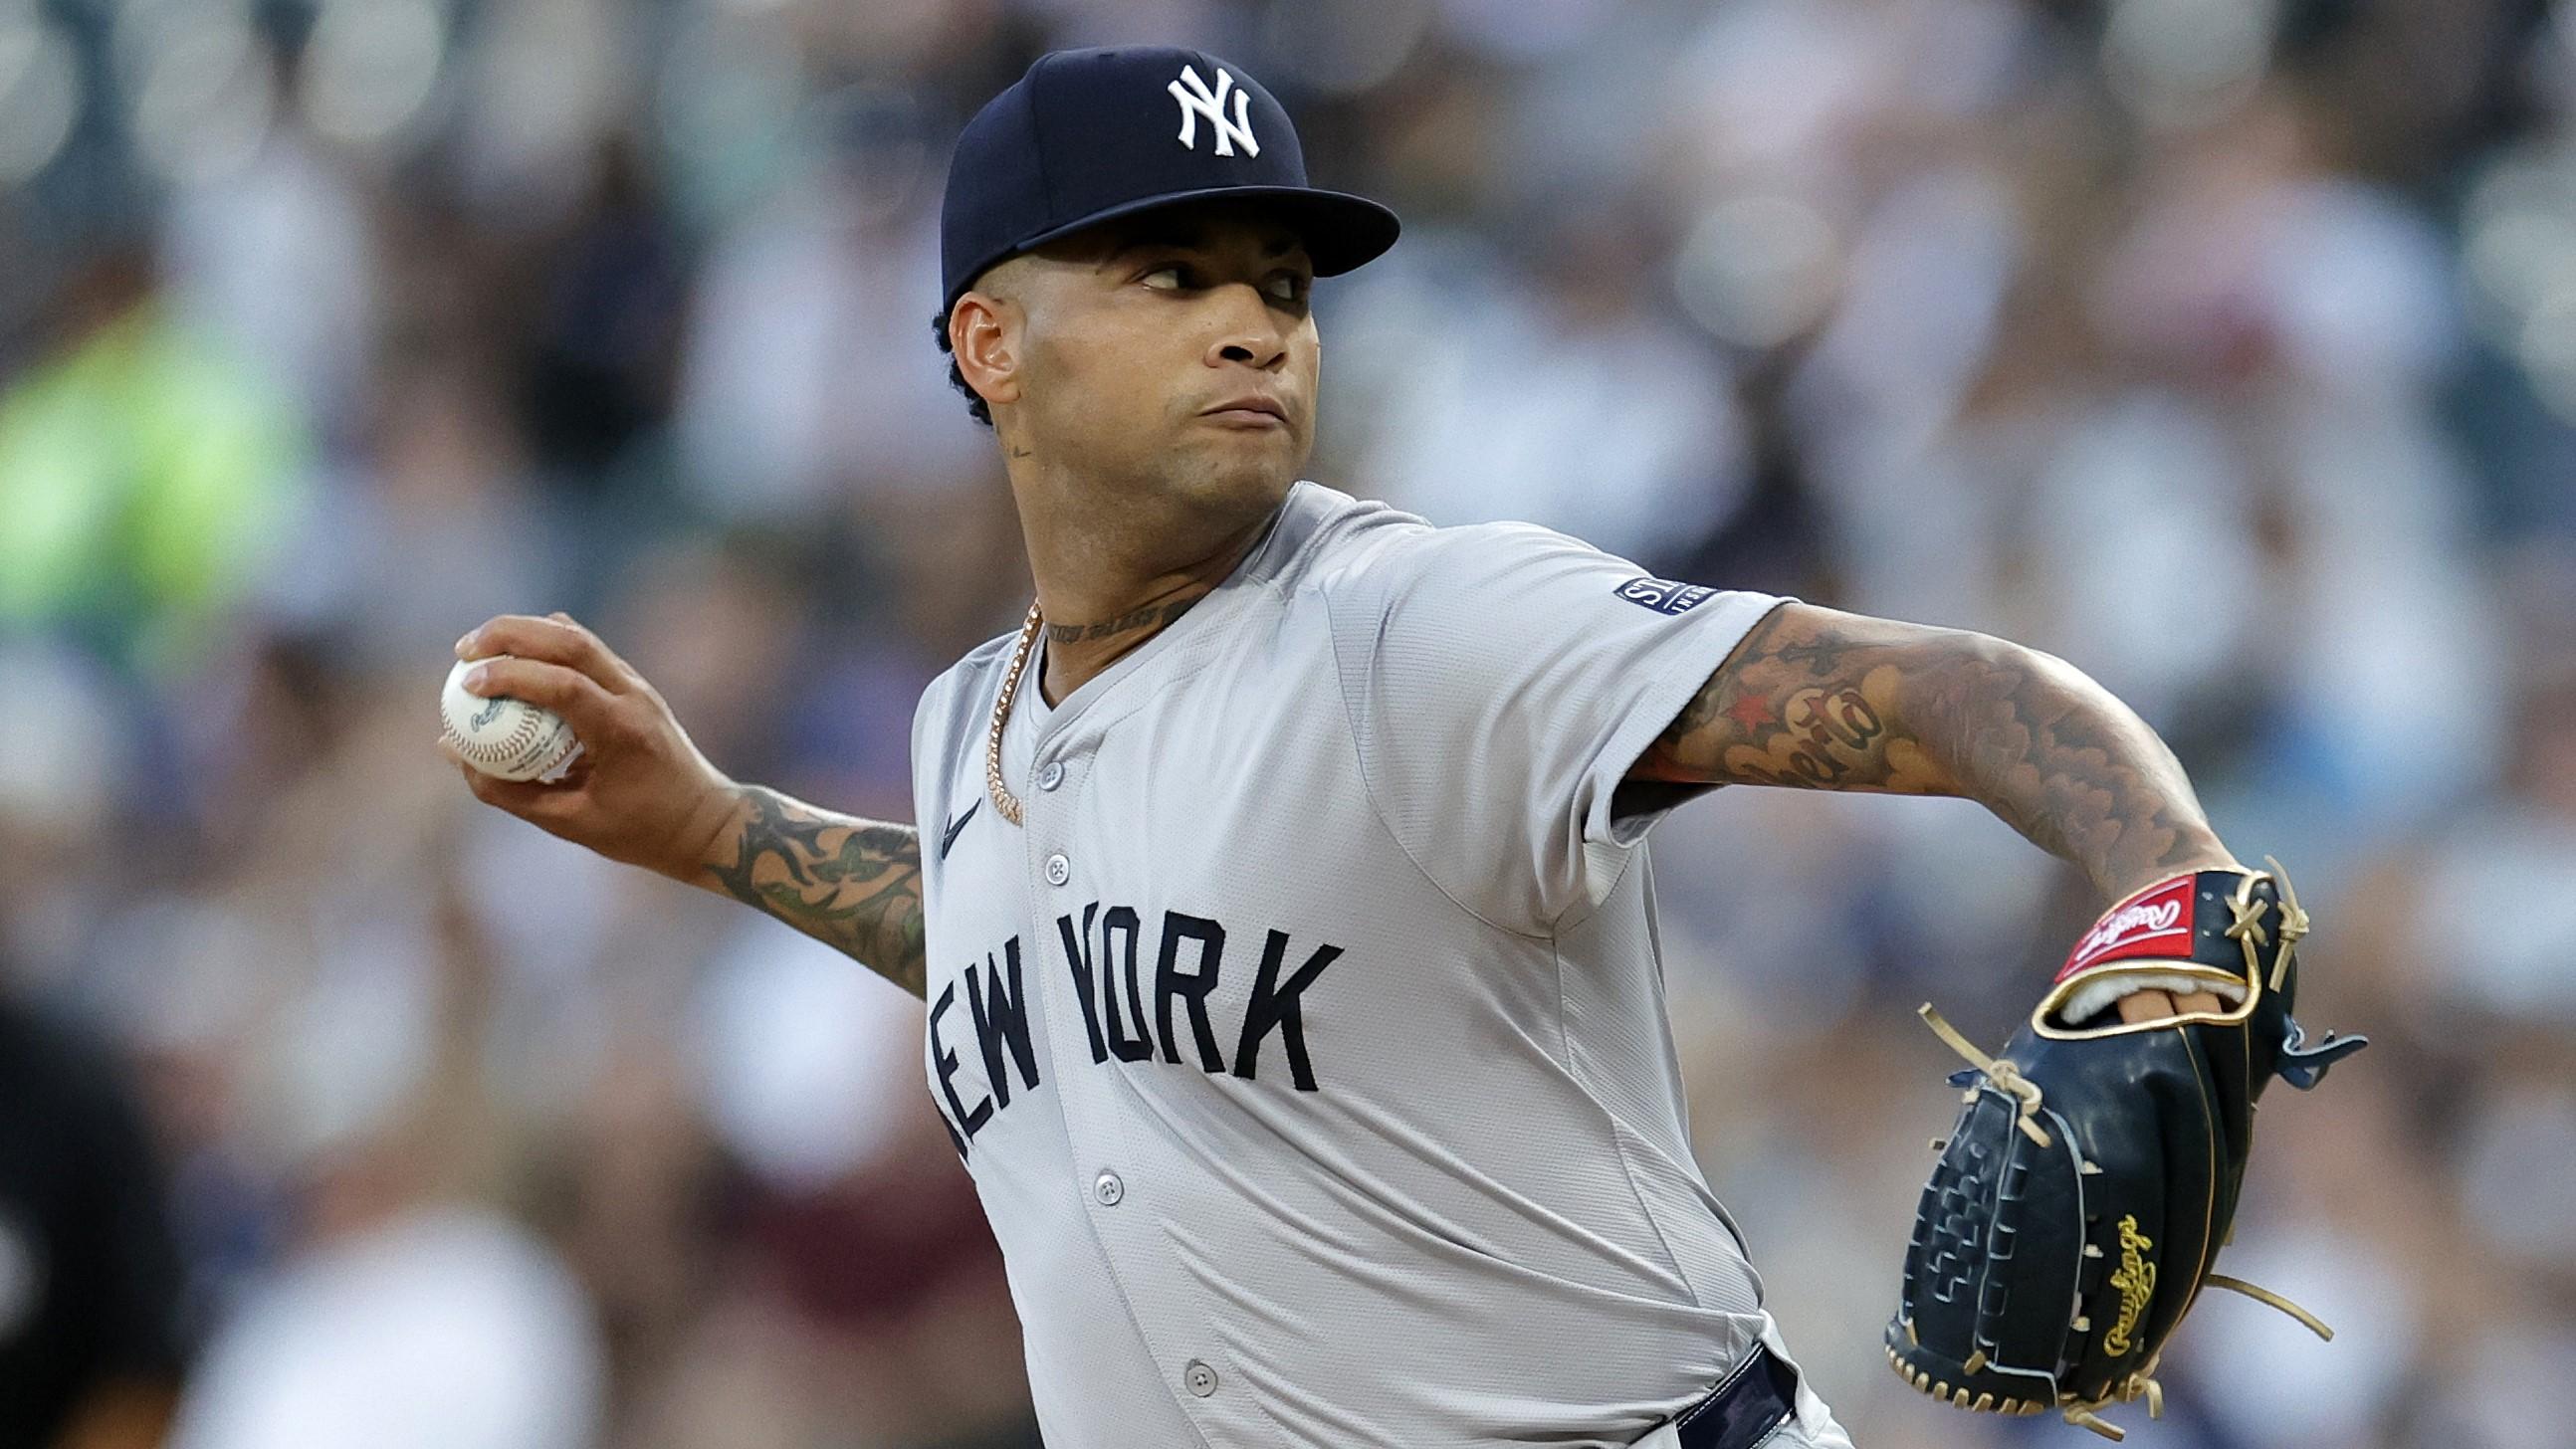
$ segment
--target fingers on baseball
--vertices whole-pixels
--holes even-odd
[[[609,694],[632,692],[641,685],[640,676],[591,631],[564,613],[547,616],[503,615],[486,622],[460,641],[460,657],[475,659],[506,655],[558,665],[585,675]]]
[[[622,736],[615,697],[589,676],[565,665],[519,657],[489,659],[479,666],[480,676],[466,682],[467,691],[481,697],[511,697],[561,714],[584,745],[592,751],[615,743]]]

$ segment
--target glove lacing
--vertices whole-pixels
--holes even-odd
[[[2052,1146],[2052,1138],[2033,1117],[2042,1104],[2042,1089],[2022,1074],[2012,1062],[1992,1057],[1980,1050],[1927,1002],[1918,1007],[1918,1015],[1945,1043],[1976,1067],[1989,1084],[2015,1101],[2015,1126],[2043,1150]],[[1971,1087],[1962,1101],[1974,1103],[1979,1089]]]

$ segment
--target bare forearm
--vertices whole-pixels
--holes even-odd
[[[918,837],[913,827],[855,818],[816,808],[760,786],[737,787],[735,808],[710,838],[695,884],[746,903],[849,955],[917,997],[925,993],[924,918]]]
[[[1951,796],[1979,801],[2036,844],[2076,865],[2106,896],[2115,898],[2182,869],[2234,863],[2210,827],[2178,762],[2149,726],[2109,692],[2062,660],[1988,636],[1909,625],[1791,604],[1766,619],[1636,766],[1639,778]]]

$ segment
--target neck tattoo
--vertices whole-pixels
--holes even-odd
[[[1045,624],[1045,637],[1050,644],[1062,645],[1105,639],[1142,629],[1157,628],[1175,621],[1195,604],[1200,595],[1181,600],[1144,606],[1109,620],[1090,624]]]

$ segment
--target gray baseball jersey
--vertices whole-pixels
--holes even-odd
[[[1735,1231],[1694,1163],[1667,1019],[1644,835],[1671,798],[1621,787],[1627,769],[1777,598],[1664,583],[1577,541],[1521,524],[1449,529],[1306,482],[1232,577],[1176,622],[1050,709],[1031,670],[1004,735],[1004,777],[1025,808],[1014,827],[985,798],[985,735],[1012,641],[983,645],[925,692],[912,737],[928,914],[928,1080],[1004,1252],[1040,1421],[1052,1449],[1630,1444],[1703,1395],[1761,1339],[1781,1351]],[[1774,1445],[1845,1446],[1825,1407],[1808,1392]]]

